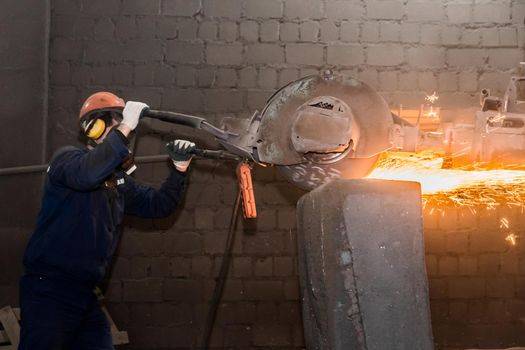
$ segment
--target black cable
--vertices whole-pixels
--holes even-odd
[[[220,269],[219,274],[216,280],[216,284],[208,312],[204,330],[203,331],[203,336],[202,349],[206,350],[209,349],[209,344],[219,305],[222,298],[224,287],[229,270],[232,253],[236,235],[236,224],[241,200],[242,192],[240,186],[239,189],[232,213],[229,226],[229,230],[225,246],[225,250]]]

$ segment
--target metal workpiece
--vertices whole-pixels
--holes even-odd
[[[299,268],[306,346],[310,350],[336,350],[433,349],[433,343],[429,305],[428,286],[425,268],[420,184],[413,182],[359,179],[361,180],[336,180],[320,187],[302,197],[297,206]]]

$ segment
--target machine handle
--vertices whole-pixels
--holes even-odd
[[[165,111],[154,110],[147,108],[141,112],[141,118],[146,117],[163,121],[174,124],[188,126],[196,129],[200,129],[205,131],[209,133],[217,138],[221,140],[227,140],[233,136],[239,136],[229,132],[218,128],[209,123],[203,118],[185,114],[181,113]]]

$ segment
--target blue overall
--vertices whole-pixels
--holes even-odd
[[[185,187],[185,175],[174,169],[159,190],[142,185],[122,171],[116,170],[128,154],[127,141],[123,134],[116,130],[109,133],[104,142],[92,150],[67,147],[56,152],[50,163],[45,181],[42,203],[36,226],[26,249],[24,259],[25,273],[20,283],[21,325],[21,343],[18,349],[29,350],[92,350],[113,349],[109,324],[98,303],[93,290],[106,274],[120,236],[124,214],[151,218],[168,216],[174,211],[178,204]],[[106,180],[111,177],[116,186],[105,186]]]

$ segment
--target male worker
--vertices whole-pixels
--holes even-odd
[[[195,145],[189,141],[175,140],[166,145],[175,167],[159,190],[139,184],[126,171],[129,156],[128,137],[138,124],[142,111],[149,106],[143,103],[130,101],[126,103],[120,98],[108,92],[100,92],[92,95],[85,101],[80,113],[81,132],[90,139],[87,148],[66,147],[57,151],[50,162],[45,181],[43,200],[36,227],[26,249],[24,260],[26,273],[20,281],[21,323],[21,341],[19,349],[28,350],[98,350],[113,349],[110,328],[106,317],[98,304],[94,290],[106,274],[118,241],[124,214],[150,218],[169,216],[178,205],[184,190],[185,174],[190,162]]]

